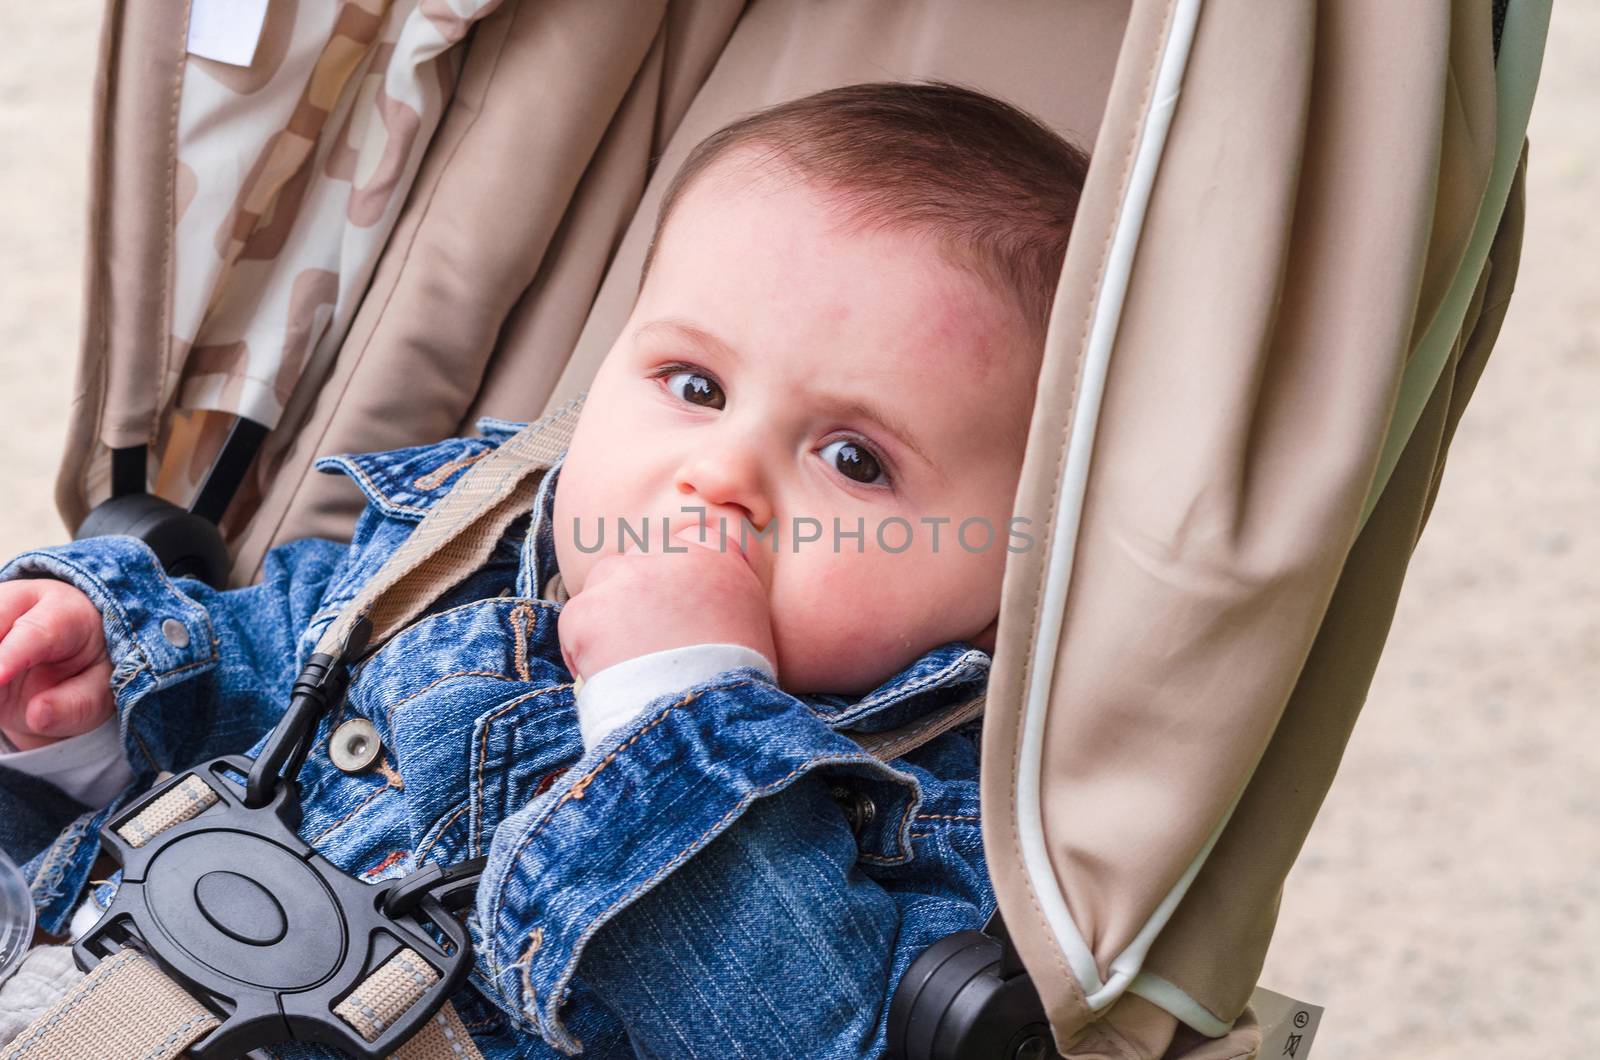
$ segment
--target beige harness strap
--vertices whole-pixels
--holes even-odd
[[[400,1060],[482,1060],[482,1056],[452,1004],[447,1001],[440,1011],[394,1054]]]
[[[514,435],[483,459],[476,462],[327,629],[316,650],[336,655],[359,618],[366,617],[371,623],[370,644],[378,645],[418,616],[435,599],[484,563],[508,524],[530,509],[541,476],[569,445],[582,399],[575,399]]]
[[[469,471],[324,633],[317,650],[332,654],[341,648],[359,617],[372,623],[371,643],[379,643],[416,617],[431,602],[485,561],[508,524],[530,508],[542,472],[553,464],[569,442],[580,404],[574,400],[512,437]],[[0,1060],[156,1060],[176,1056],[219,1025],[219,1020],[142,954],[127,948],[102,961],[74,990],[32,1024],[2,1055]],[[372,973],[336,1006],[335,1013],[370,1042],[414,1004],[439,974],[412,950],[402,950]],[[122,828],[123,838],[138,847],[165,830],[200,813],[218,800],[214,790],[192,775]],[[396,1053],[405,1060],[481,1060],[481,1055],[451,1004],[447,1004]]]
[[[39,1018],[0,1055],[1,1060],[161,1060],[180,1055],[194,1042],[219,1025],[218,1019],[158,969],[155,963],[136,951],[126,949],[100,962],[70,993]]]
[[[319,642],[318,651],[337,654],[358,619],[365,617],[372,623],[371,642],[377,644],[418,616],[425,607],[485,561],[509,523],[530,508],[542,472],[554,463],[570,440],[581,402],[574,400],[513,436],[470,470],[330,626]],[[141,954],[127,949],[101,962],[70,995],[32,1025],[0,1060],[26,1056],[38,1060],[145,1058],[152,1060],[176,1055],[219,1024],[217,1019]],[[408,949],[387,961],[337,1005],[336,1013],[370,1042],[412,1005],[438,973]],[[203,811],[218,798],[208,786],[192,775],[122,829],[123,838],[136,846]],[[408,1060],[481,1056],[449,1003],[398,1052]]]
[[[118,835],[131,846],[137,848],[144,846],[153,838],[177,824],[190,819],[216,803],[219,799],[215,790],[191,773],[170,790],[118,830]]]
[[[404,1014],[438,978],[438,973],[410,948],[400,950],[353,990],[333,1011],[369,1041],[375,1040],[390,1023]],[[453,1005],[447,1003],[393,1055],[403,1060],[452,1060],[456,1058],[482,1058]]]
[[[162,972],[153,961],[136,951],[126,948],[103,961],[0,1054],[0,1060],[163,1060],[179,1056],[190,1046],[219,1025],[220,1020]],[[409,950],[393,957],[356,988],[335,1011],[370,1041],[391,1021],[403,1014],[422,992],[397,979],[394,967]],[[483,1060],[454,1007],[448,1003],[394,1054],[402,1060]],[[407,976],[435,974],[413,953],[414,963]]]
[[[986,698],[981,695],[951,705],[899,728],[877,733],[858,734],[852,737],[862,748],[881,760],[888,761],[898,758],[967,722],[981,716]]]

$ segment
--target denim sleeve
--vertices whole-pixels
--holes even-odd
[[[754,1056],[808,1060],[886,1056],[887,1014],[893,991],[909,964],[927,947],[952,932],[979,927],[991,905],[967,866],[938,865],[922,852],[916,879],[873,878],[856,866],[857,843],[821,776],[810,775],[771,799],[762,800],[699,855],[597,933],[578,968],[583,980],[621,1019],[641,1056]]]
[[[320,540],[298,541],[274,550],[266,559],[262,581],[247,588],[221,592],[194,580],[169,578],[148,546],[132,537],[100,537],[24,553],[0,569],[0,581],[20,577],[52,577],[67,581],[88,595],[101,611],[124,750],[135,775],[144,782],[160,770],[178,771],[213,755],[245,751],[280,715],[297,668],[297,642],[316,610],[347,546]]]
[[[661,701],[585,755],[551,790],[505,821],[494,838],[473,921],[483,987],[530,1031],[565,1053],[582,1047],[562,1023],[561,1006],[575,976],[617,1013],[640,1055],[865,1057],[883,1054],[888,1001],[898,977],[921,949],[946,933],[981,924],[987,883],[981,861],[911,868],[911,828],[928,774],[879,762],[753,670],[745,668]],[[836,798],[843,792],[870,802],[876,812],[852,827]]]
[[[0,580],[47,576],[70,582],[90,597],[102,614],[123,752],[139,787],[163,770],[177,772],[212,756],[246,751],[281,714],[296,668],[296,639],[314,613],[347,547],[326,541],[303,541],[280,547],[268,555],[260,584],[224,593],[189,579],[169,579],[148,547],[132,537],[100,537],[24,553],[0,569]],[[98,828],[129,794],[125,790],[99,811],[84,809],[48,783],[0,768],[0,841],[31,877],[43,928],[61,931],[91,873],[98,849]]]

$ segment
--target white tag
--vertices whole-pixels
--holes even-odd
[[[247,67],[251,65],[263,28],[268,0],[192,0],[188,30],[187,49],[190,54],[236,66]]]
[[[1257,1055],[1261,1060],[1305,1060],[1309,1056],[1313,1039],[1324,1011],[1322,1007],[1303,1002],[1258,986],[1251,996],[1250,1004],[1262,1028],[1262,1046]]]

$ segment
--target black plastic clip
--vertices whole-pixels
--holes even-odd
[[[431,864],[397,882],[384,899],[384,912],[391,917],[400,917],[414,913],[428,897],[437,900],[449,913],[456,914],[471,906],[487,860],[486,855],[465,860],[449,867]]]
[[[85,970],[128,945],[146,954],[174,981],[217,1015],[222,1023],[189,1049],[198,1060],[222,1060],[285,1041],[320,1042],[364,1060],[390,1055],[422,1026],[464,982],[472,963],[471,936],[440,900],[461,901],[456,891],[469,889],[470,863],[432,875],[433,886],[412,885],[391,912],[389,900],[402,885],[391,880],[371,885],[345,874],[296,835],[297,786],[278,783],[267,806],[249,807],[240,780],[254,765],[248,757],[228,755],[181,774],[114,814],[100,833],[104,848],[122,866],[123,880],[107,913],[75,946],[75,958]],[[409,1008],[369,1042],[337,1012],[338,1006],[402,949],[415,954],[436,976]],[[122,835],[143,810],[185,782],[198,779],[218,797],[200,812],[141,841]]]
[[[249,771],[246,787],[245,805],[253,809],[265,806],[273,799],[281,782],[293,781],[307,757],[320,719],[344,694],[349,674],[348,666],[364,651],[371,632],[370,622],[363,616],[353,624],[342,646],[335,655],[320,653],[312,655],[291,689],[290,704]]]

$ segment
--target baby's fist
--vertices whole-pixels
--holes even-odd
[[[0,731],[18,750],[28,750],[92,730],[111,716],[114,703],[110,688],[111,669],[99,611],[87,596],[68,583],[51,579],[28,579],[0,583]]]
[[[724,551],[698,543],[695,530],[681,531],[669,552],[612,554],[593,565],[582,590],[569,600],[560,614],[558,630],[564,657],[575,676],[586,678],[616,663],[653,652],[699,644],[732,643],[751,648],[777,664],[769,606],[762,583],[737,550]]]

